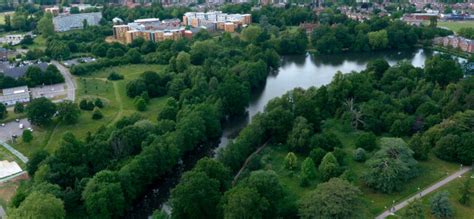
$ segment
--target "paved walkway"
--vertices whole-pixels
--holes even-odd
[[[447,177],[431,186],[423,190],[420,196],[420,192],[415,195],[399,203],[395,206],[395,209],[393,213],[388,210],[376,217],[376,219],[383,219],[391,215],[401,209],[405,207],[412,201],[417,198],[423,197],[428,194],[434,191],[453,180],[459,177],[472,169],[472,167],[465,167],[460,170]]]
[[[8,144],[2,141],[0,141],[0,145],[1,145],[9,151],[14,155],[20,159],[23,163],[27,163],[29,161],[28,158],[18,151]]]
[[[57,61],[51,61],[51,63],[55,65],[63,76],[65,80],[65,82],[67,86],[67,99],[72,101],[73,103],[75,100],[75,96],[76,86],[74,77],[73,77],[68,69]]]

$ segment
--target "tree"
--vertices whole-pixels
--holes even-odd
[[[33,140],[33,136],[31,131],[26,129],[25,129],[22,134],[22,138],[24,142],[28,143],[32,141]]]
[[[367,71],[372,72],[375,76],[375,78],[379,80],[380,79],[382,78],[384,73],[390,66],[386,60],[381,58],[379,59],[370,60],[367,65]]]
[[[94,105],[99,108],[103,108],[104,106],[104,105],[101,99],[100,98],[96,98],[94,102]]]
[[[431,213],[437,218],[449,218],[453,216],[454,212],[453,213],[453,208],[449,200],[449,193],[445,191],[440,191],[442,192],[438,192],[430,199],[430,203]]]
[[[77,123],[78,120],[81,112],[78,106],[74,103],[66,100],[67,101],[62,102],[57,105],[58,113],[57,115],[59,119],[69,125]]]
[[[303,162],[301,168],[301,174],[300,172],[301,181],[300,185],[305,186],[306,186],[309,184],[309,180],[311,180],[315,178],[316,176],[316,171],[314,163],[312,159],[308,157]]]
[[[136,79],[127,83],[126,88],[126,92],[129,97],[133,98],[142,94],[142,93],[147,91],[147,87],[144,80],[142,79]]]
[[[346,181],[338,178],[332,178],[332,179],[317,186],[317,188],[302,198],[299,208],[299,216],[302,218],[354,218],[362,215],[361,206],[362,201],[361,196],[362,194],[360,190]]]
[[[114,172],[107,170],[103,170],[95,175],[92,179],[88,181],[82,193],[82,197],[84,201],[84,204],[88,213],[91,217],[102,218],[113,218],[121,216],[124,210],[125,206],[125,201],[123,192],[121,187],[120,180],[116,172]]]
[[[125,55],[125,56],[129,62],[133,64],[137,64],[141,62],[142,60],[142,58],[140,52],[135,48],[131,48],[133,49],[129,49]]]
[[[27,164],[26,163],[26,168],[30,176],[34,176],[35,173],[40,165],[49,155],[49,154],[47,151],[43,150],[36,150],[31,156]]]
[[[306,154],[309,152],[310,148],[310,141],[311,137],[313,134],[313,130],[311,126],[308,122],[304,117],[297,117],[294,122],[293,127],[293,128],[289,134],[288,138],[287,143],[291,151],[294,151]]]
[[[323,149],[318,147],[318,148],[313,149],[310,153],[309,157],[313,160],[315,165],[318,166],[319,166],[322,160],[327,153],[328,152]]]
[[[402,215],[404,218],[417,219],[425,219],[424,206],[423,202],[419,199],[414,199],[414,200],[409,203],[409,204],[403,212]]]
[[[18,208],[12,209],[9,213],[9,218],[16,219],[28,218],[47,219],[61,219],[65,218],[65,213],[63,201],[56,197],[51,194],[45,194],[37,192],[33,192],[28,195]]]
[[[92,119],[94,120],[98,120],[103,118],[103,115],[98,107],[95,107],[92,114]]]
[[[244,42],[253,43],[257,43],[257,39],[263,32],[260,26],[256,25],[251,25],[243,30],[241,34],[241,38]]]
[[[413,156],[413,151],[411,151],[403,140],[398,138],[383,138],[381,142],[382,148],[376,152],[374,156],[365,163],[369,169],[363,177],[366,184],[370,187],[385,193],[390,193],[401,190],[407,181],[417,175],[417,163]]]
[[[371,151],[377,147],[376,142],[376,136],[371,132],[369,132],[359,133],[355,142],[356,149],[357,148],[362,148],[368,151]]]
[[[55,31],[54,33],[53,16],[51,13],[45,13],[43,17],[38,21],[37,28],[38,30],[44,38],[47,38],[54,35]]]
[[[7,113],[7,109],[5,105],[1,103],[0,104],[0,119],[2,119],[6,118],[8,111]]]
[[[138,111],[145,111],[147,106],[146,101],[141,97],[136,97],[134,101],[135,106]]]
[[[458,62],[454,60],[451,56],[447,55],[436,55],[431,58],[425,61],[425,73],[428,80],[439,83],[442,87],[452,82],[456,82],[464,76],[463,71],[460,66]]]
[[[462,204],[467,206],[470,202],[470,198],[473,192],[471,188],[471,178],[469,177],[467,178],[466,178],[463,184],[459,189],[459,191],[461,195],[460,199],[459,197],[459,202]]]
[[[333,177],[336,177],[339,173],[339,165],[337,160],[335,156],[330,152],[328,152],[324,157],[322,160],[320,165],[319,166],[319,170],[321,173],[323,180],[326,181]]]
[[[171,205],[173,209],[172,214],[172,218],[217,218],[219,214],[218,205],[222,194],[219,191],[219,181],[208,177],[205,173],[198,171],[189,171],[182,175],[180,182],[171,192]]]
[[[56,105],[53,103],[48,99],[44,97],[43,97],[32,100],[27,106],[26,109],[28,119],[30,120],[32,124],[39,125],[44,125],[50,122],[53,116],[56,112]]]
[[[358,162],[362,162],[365,161],[366,157],[366,151],[362,148],[357,148],[354,152],[354,160]]]
[[[373,50],[379,50],[387,48],[388,42],[388,35],[386,30],[378,30],[380,31],[370,32],[368,34],[369,44]]]
[[[17,114],[25,112],[24,111],[24,105],[21,103],[17,102],[14,107],[14,113],[18,113]]]
[[[183,51],[179,53],[176,58],[176,70],[179,72],[184,72],[191,64],[191,58],[189,54]]]
[[[265,212],[269,206],[268,200],[260,196],[258,192],[253,188],[246,187],[242,186],[237,186],[226,192],[223,198],[223,205],[224,217],[225,219],[240,218],[262,218],[265,216]]]
[[[297,159],[296,155],[292,152],[290,152],[286,155],[285,160],[285,167],[290,170],[294,170],[296,168],[297,164]]]

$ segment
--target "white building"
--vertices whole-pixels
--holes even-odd
[[[4,104],[8,106],[13,105],[19,102],[20,103],[30,102],[30,96],[29,91],[27,86],[22,86],[20,87],[16,87],[12,88],[4,89],[0,95],[0,103]]]
[[[99,23],[102,18],[102,16],[101,12],[95,12],[91,13],[82,13],[78,14],[60,15],[53,18],[53,22],[55,31],[60,32],[62,32],[77,29],[82,29],[84,25],[84,20],[86,20],[88,25],[91,26],[95,26],[99,24]]]

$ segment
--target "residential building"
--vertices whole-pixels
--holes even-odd
[[[22,103],[29,102],[30,100],[30,96],[29,91],[27,86],[20,86],[22,87],[17,87],[5,89],[3,89],[1,94],[0,95],[0,103],[9,106],[13,105],[17,103]]]
[[[92,13],[68,14],[62,14],[53,18],[53,22],[55,31],[60,32],[62,32],[77,29],[82,29],[84,25],[84,21],[86,21],[89,26],[97,26],[102,18],[102,16],[101,12],[94,12]]]
[[[474,53],[474,40],[469,39],[462,37],[451,35],[452,36],[442,37],[438,37],[434,39],[433,40],[433,44],[460,50],[461,51],[469,53]]]
[[[26,72],[30,66],[35,66],[39,67],[42,71],[45,71],[48,66],[48,63],[28,64],[22,64],[18,66],[13,66],[6,62],[2,62],[4,63],[0,63],[0,74],[2,74],[2,73],[7,76],[17,79],[25,75],[27,73]]]
[[[181,21],[178,19],[170,19],[161,21],[160,19],[156,18],[150,18],[146,19],[139,19],[125,25],[113,25],[113,34],[115,39],[123,43],[131,43],[135,39],[140,37],[146,40],[150,40],[156,42],[166,40],[177,40],[183,37],[185,33],[185,29],[184,26],[181,26]]]
[[[228,32],[234,32],[237,28],[245,26],[251,24],[251,14],[231,14],[223,13],[220,11],[211,11],[209,12],[188,12],[184,14],[183,19],[183,24],[187,26],[197,27],[204,26],[214,26],[218,30],[222,30]]]
[[[24,39],[25,35],[23,34],[12,34],[10,35],[6,35],[2,37],[0,37],[0,44],[7,44],[15,46],[16,45],[20,44],[20,42]]]
[[[4,61],[8,60],[8,53],[9,53],[8,49],[4,48],[0,48],[0,61]]]

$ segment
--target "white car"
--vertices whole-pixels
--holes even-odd
[[[23,124],[19,124],[19,128],[22,129],[24,128],[24,125]]]

